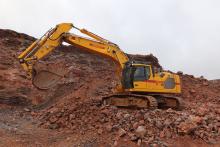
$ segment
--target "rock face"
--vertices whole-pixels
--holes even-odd
[[[1,82],[0,89],[0,100],[4,103],[15,105],[27,105],[30,101],[31,100],[27,98],[31,95],[32,87],[31,83],[30,81],[26,79],[24,71],[21,69],[17,59],[17,54],[30,45],[30,44],[36,39],[27,35],[18,33],[14,31],[8,30],[4,30],[0,29],[0,84]]]
[[[134,142],[136,144],[144,143],[164,146],[166,140],[173,139],[174,141],[177,137],[184,136],[191,136],[191,138],[201,138],[207,142],[217,141],[220,136],[220,84],[219,80],[209,81],[204,78],[195,78],[194,76],[183,74],[183,72],[179,73],[182,83],[182,94],[185,104],[185,108],[181,111],[176,111],[171,109],[165,110],[155,109],[157,110],[131,110],[101,105],[100,97],[114,92],[119,80],[115,74],[116,65],[111,60],[76,48],[72,46],[60,46],[49,56],[45,58],[43,64],[48,64],[52,67],[56,67],[57,63],[68,70],[66,78],[59,82],[59,84],[52,89],[45,91],[41,91],[33,87],[31,81],[26,79],[24,71],[20,66],[16,58],[18,54],[35,40],[35,39],[27,35],[8,30],[0,30],[0,100],[0,104],[15,105],[25,105],[24,108],[33,104],[40,104],[40,108],[36,110],[30,110],[34,117],[41,122],[39,127],[55,130],[64,131],[70,131],[75,134],[77,134],[83,138],[88,134],[91,136],[96,136],[98,140],[104,140],[112,145],[115,144],[119,145],[121,141],[126,142]],[[129,58],[141,61],[149,61],[157,67],[161,67],[157,58],[152,55],[129,55]]]

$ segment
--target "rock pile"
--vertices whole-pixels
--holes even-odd
[[[215,108],[202,116],[201,116],[199,111],[192,111],[195,109],[191,109],[182,111],[176,111],[171,109],[165,110],[155,109],[157,110],[133,110],[119,109],[114,107],[100,106],[100,103],[98,101],[92,100],[86,103],[78,103],[73,99],[75,98],[69,99],[70,104],[65,104],[63,108],[56,105],[40,113],[39,118],[42,122],[41,126],[48,128],[55,128],[50,126],[56,126],[56,129],[64,130],[66,129],[71,130],[75,133],[81,133],[92,132],[101,136],[105,136],[105,134],[111,134],[114,139],[127,138],[127,139],[135,142],[139,140],[148,144],[167,144],[163,141],[170,138],[174,139],[180,136],[189,135],[195,138],[201,138],[205,141],[209,143],[215,143],[220,133],[220,115],[216,111],[220,108]],[[74,106],[72,105],[74,100]]]

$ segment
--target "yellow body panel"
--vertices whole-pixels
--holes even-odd
[[[166,80],[162,80],[159,78],[152,78],[149,80],[147,80],[143,82],[142,81],[134,82],[134,88],[126,90],[132,92],[145,92],[152,93],[150,92],[155,93],[181,93],[181,87],[179,82],[176,82],[176,86],[172,89],[168,89],[164,88],[164,81]],[[179,81],[179,78],[177,77],[174,78],[176,79],[174,80]]]

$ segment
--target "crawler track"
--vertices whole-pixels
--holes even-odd
[[[103,98],[103,104],[106,105],[112,105],[120,107],[132,107],[141,108],[156,109],[158,106],[157,100],[152,96],[148,96],[133,94],[114,94],[116,95],[112,95],[104,97]]]
[[[182,110],[183,108],[183,103],[182,98],[174,96],[166,95],[151,95],[154,96],[157,100],[159,109],[160,108],[171,108],[177,110]]]
[[[178,110],[181,110],[183,106],[182,105],[182,100],[180,97],[176,97],[167,95],[148,95],[130,94],[115,94],[109,96],[103,97],[103,104],[106,105],[113,105],[119,107],[127,107],[144,108],[151,109],[162,108],[162,109],[166,108],[170,108]]]

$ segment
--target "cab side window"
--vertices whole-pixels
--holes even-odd
[[[150,77],[150,68],[151,67],[147,66],[145,67],[146,79],[147,81]]]

